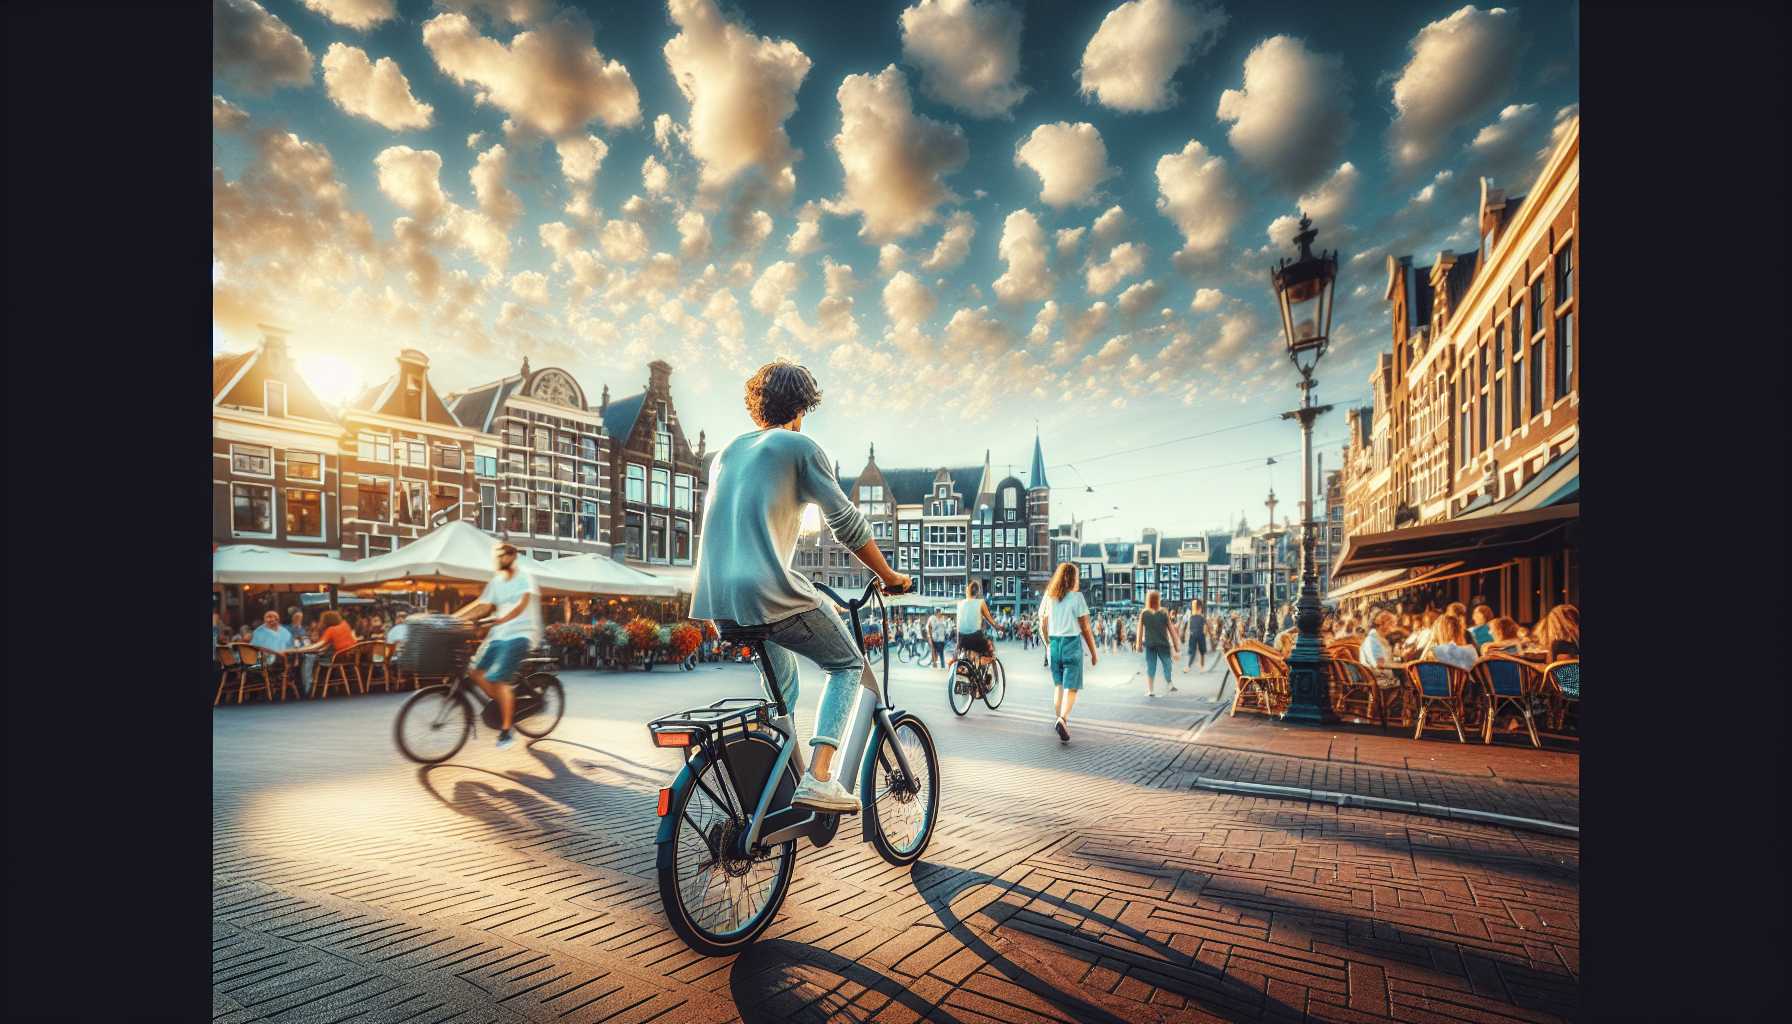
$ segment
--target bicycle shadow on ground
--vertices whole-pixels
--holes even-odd
[[[798,942],[780,939],[758,941],[737,957],[731,969],[729,991],[743,1024],[782,1024],[789,1021],[866,1022],[885,1015],[890,1005],[897,1005],[923,1020],[957,1024],[960,1019],[910,990],[906,984],[862,963]],[[888,998],[864,1005],[867,990]]]
[[[631,803],[646,804],[653,780],[644,778],[641,786],[631,786],[602,782],[574,769],[560,756],[539,746],[544,741],[536,739],[523,748],[550,773],[546,776],[520,770],[501,771],[459,762],[420,766],[418,782],[437,801],[462,816],[493,826],[567,827],[580,816],[595,810],[620,810]],[[472,773],[491,777],[496,783],[477,778],[455,778],[447,793],[438,782],[449,771]],[[596,764],[592,767],[639,779],[635,774]]]
[[[1084,945],[1100,943],[1097,937],[1083,931],[1086,925],[1123,935],[1132,944],[1151,950],[1167,970],[1151,979],[1157,987],[1176,993],[1202,1010],[1229,1019],[1271,1016],[1303,1019],[1305,1010],[1267,995],[1263,989],[1201,963],[1130,925],[1059,897],[978,871],[919,861],[910,869],[911,880],[946,931],[989,966],[1080,1024],[1131,1024],[1150,1012],[1139,1002],[1092,989],[1076,994],[1077,980],[1060,974],[1045,962],[1015,947],[1014,955],[1004,952],[951,908],[952,900],[969,890],[986,885],[998,886],[1004,894],[972,913],[986,919],[991,933],[1021,913],[1043,918],[1040,911],[1022,909],[1036,901],[1050,905],[1053,914],[1066,914],[1078,919],[1075,926],[1053,919],[1047,927],[1072,935],[1072,927]],[[1047,939],[1038,940],[1051,943],[1056,952],[1094,966],[1093,952]],[[1168,971],[1198,974],[1208,985],[1199,986],[1168,976]],[[1131,959],[1141,958],[1137,952],[1114,950]],[[932,880],[922,882],[923,871],[932,874]],[[1005,946],[1015,946],[1010,940],[996,939]]]

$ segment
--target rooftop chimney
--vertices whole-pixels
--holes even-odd
[[[399,372],[398,391],[403,415],[409,418],[421,420],[425,419],[424,395],[427,388],[428,357],[417,349],[404,349],[398,354]]]
[[[664,389],[669,387],[669,381],[672,371],[671,365],[663,360],[655,360],[647,364],[650,372],[649,383],[650,388]]]
[[[610,390],[607,384],[604,384],[602,392],[600,406],[600,415],[606,411],[610,400]]]
[[[277,368],[284,365],[288,357],[287,341],[288,329],[272,324],[260,323],[256,324],[263,334],[261,346],[265,356],[270,365]]]

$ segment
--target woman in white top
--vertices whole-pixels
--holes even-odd
[[[1431,632],[1433,639],[1425,651],[1423,658],[1452,665],[1467,670],[1471,668],[1477,659],[1477,649],[1468,641],[1462,619],[1453,614],[1444,614],[1433,624]]]
[[[1394,628],[1397,620],[1392,612],[1383,611],[1374,616],[1373,623],[1369,629],[1359,650],[1359,658],[1363,664],[1376,669],[1387,668],[1395,662],[1395,656],[1391,645],[1386,639],[1388,632]]]
[[[1055,690],[1054,701],[1055,729],[1062,741],[1068,741],[1067,719],[1083,684],[1082,648],[1087,648],[1091,667],[1097,663],[1096,641],[1089,620],[1089,610],[1085,599],[1078,589],[1079,575],[1075,563],[1065,562],[1059,565],[1045,588],[1041,608],[1042,630],[1047,638],[1048,661]]]

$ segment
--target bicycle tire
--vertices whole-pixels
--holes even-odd
[[[990,682],[982,697],[986,705],[990,710],[998,709],[1005,696],[1005,670],[999,659],[992,659],[990,670]]]
[[[893,772],[900,763],[889,748],[893,738],[880,728],[865,761],[860,787],[866,830],[873,845],[886,862],[899,867],[914,863],[924,853],[939,819],[939,760],[931,733],[920,719],[903,711],[893,717],[894,742],[901,742],[916,774],[926,777],[905,781],[902,787],[893,787]],[[902,827],[894,818],[920,822],[912,828]],[[891,836],[891,826],[897,827],[901,842]],[[910,789],[906,799],[901,792]]]
[[[541,738],[551,733],[561,720],[565,708],[563,687],[554,674],[540,671],[528,677],[524,684],[539,687],[540,709],[526,716],[516,718],[513,724],[517,731],[531,738]]]
[[[721,762],[702,759],[692,762],[696,769],[682,791],[674,793],[668,813],[677,819],[672,840],[659,843],[656,853],[656,871],[664,912],[674,931],[691,949],[703,955],[717,957],[736,954],[757,939],[774,920],[788,892],[796,858],[794,841],[783,842],[767,860],[776,860],[769,881],[771,888],[763,905],[745,925],[725,931],[711,928],[698,919],[706,903],[694,909],[688,906],[679,874],[687,865],[695,871],[704,871],[701,865],[688,865],[686,861],[708,850],[704,840],[707,829],[740,820],[720,809],[696,781],[704,778],[712,793],[718,785],[729,786],[730,798],[738,799]],[[706,818],[698,825],[692,812],[693,801],[700,801],[720,812],[716,818]],[[720,865],[708,868],[712,876]],[[710,883],[706,882],[703,893],[708,894]]]
[[[465,696],[455,692],[452,686],[438,684],[418,690],[402,705],[394,722],[394,737],[396,746],[405,757],[419,764],[438,764],[453,756],[464,746],[473,729],[473,711]],[[424,738],[440,731],[444,743],[442,747],[426,746],[410,738],[407,723],[426,726],[416,733]],[[422,716],[412,722],[412,715]],[[428,720],[431,715],[436,716],[434,721]]]
[[[947,681],[949,706],[956,716],[962,717],[967,714],[974,700],[973,685],[970,678],[969,666],[964,661],[956,661]]]

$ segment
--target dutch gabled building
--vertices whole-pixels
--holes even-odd
[[[698,548],[706,487],[706,439],[700,431],[697,446],[689,445],[674,404],[670,386],[672,367],[661,359],[649,363],[649,378],[642,392],[612,401],[606,384],[597,410],[610,441],[611,491],[609,522],[615,558],[637,568],[645,569],[688,585]]]

